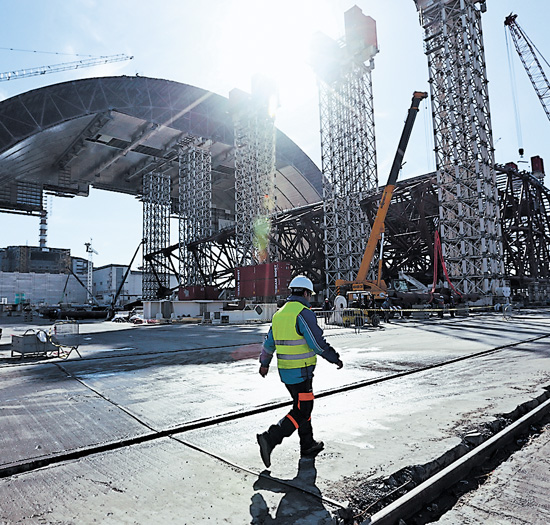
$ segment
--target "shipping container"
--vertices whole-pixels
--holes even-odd
[[[267,297],[279,296],[288,294],[288,285],[291,279],[292,265],[287,262],[276,262],[264,264],[235,268],[236,293],[235,294],[237,298],[244,298]]]
[[[214,300],[218,299],[219,291],[216,287],[212,286],[208,286],[190,285],[192,286],[180,287],[178,291],[178,298],[180,301],[191,300]]]

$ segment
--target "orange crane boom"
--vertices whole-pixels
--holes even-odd
[[[350,286],[355,290],[371,290],[373,293],[378,294],[386,289],[385,283],[380,280],[380,274],[376,283],[366,279],[379,241],[384,231],[385,220],[395,187],[405,151],[407,147],[415,119],[419,109],[420,102],[429,95],[425,92],[415,91],[413,94],[412,102],[408,113],[387,182],[382,195],[375,218],[356,279],[354,281],[336,280],[336,286],[338,291],[341,286]]]

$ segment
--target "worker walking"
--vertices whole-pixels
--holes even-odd
[[[313,284],[306,276],[296,276],[289,284],[291,294],[284,306],[273,316],[272,325],[264,343],[260,358],[260,375],[266,378],[272,358],[276,350],[279,375],[293,399],[293,406],[289,413],[275,425],[270,426],[267,431],[257,435],[262,460],[268,468],[271,463],[270,457],[274,448],[298,429],[301,457],[312,457],[324,448],[323,442],[314,440],[311,420],[314,398],[312,383],[317,353],[341,369],[343,364],[338,353],[324,338],[322,329],[318,326],[315,313],[310,310],[310,300],[313,293]]]

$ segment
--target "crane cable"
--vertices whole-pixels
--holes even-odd
[[[428,169],[435,172],[435,158],[434,153],[435,149],[434,138],[432,123],[429,106],[426,104],[424,107],[424,131],[425,135],[426,155]]]
[[[512,57],[513,53],[510,44],[510,38],[505,26],[505,36],[507,52],[508,64],[512,94],[512,102],[514,110],[515,121],[518,146],[518,151],[521,151],[520,155],[523,156],[523,143],[519,107],[519,103],[517,95],[516,76]]]
[[[95,55],[86,54],[72,53],[61,52],[45,51],[33,50],[13,48],[4,47],[0,47],[0,50],[8,51],[25,52],[39,54],[65,55],[66,56],[89,57],[95,57]]]

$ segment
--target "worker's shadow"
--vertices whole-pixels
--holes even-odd
[[[274,524],[283,525],[293,525],[298,522],[311,523],[332,523],[331,513],[325,508],[321,499],[321,493],[315,484],[317,475],[317,471],[315,467],[315,458],[303,458],[299,460],[297,475],[289,480],[272,477],[268,470],[264,470],[253,485],[254,491],[270,491],[276,493],[285,493],[280,501],[273,517],[263,496],[259,492],[255,492],[251,499],[250,511],[252,519],[250,523],[254,525]]]

